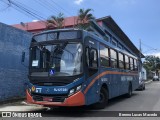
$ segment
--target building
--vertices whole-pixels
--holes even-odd
[[[140,56],[140,52],[139,51],[136,47],[127,36],[116,23],[112,18],[111,16],[107,16],[102,18],[101,18],[94,20],[96,21],[91,21],[92,31],[98,35],[98,36],[102,37],[106,40],[111,44],[118,48],[126,51],[134,55],[139,56]],[[46,25],[45,23],[41,21],[36,21],[38,22],[32,22],[24,24],[16,24],[11,26],[24,30],[30,32],[34,33],[32,34],[46,30]],[[77,16],[72,16],[74,17],[69,17],[65,18],[64,23],[64,28],[74,28],[76,24],[77,18]],[[143,53],[141,56],[142,57],[144,57]],[[54,27],[53,29],[55,29]]]
[[[147,80],[147,73],[145,68],[143,67],[142,66],[141,75],[141,76],[143,80]]]

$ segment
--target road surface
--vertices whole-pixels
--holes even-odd
[[[147,111],[151,113],[153,112],[151,111],[159,111],[158,113],[160,113],[160,82],[159,81],[155,81],[146,85],[146,90],[144,91],[135,91],[133,92],[133,96],[130,98],[126,98],[125,96],[121,96],[110,100],[107,107],[105,109],[101,110],[96,110],[90,107],[86,107],[66,108],[55,108],[49,109],[51,108],[45,108],[41,106],[26,105],[25,102],[18,102],[13,104],[5,105],[4,105],[0,107],[0,111],[16,111],[16,110],[20,112],[24,111],[31,112],[35,112],[42,113],[42,117],[44,117],[48,116],[49,117],[45,119],[54,119],[50,117],[52,117],[63,120],[66,119],[70,120],[71,119],[78,120],[83,118],[84,119],[90,120],[93,119],[111,119],[110,117],[104,117],[106,118],[103,117],[108,115],[106,114],[113,116],[110,114],[118,114],[116,113],[118,110],[119,114],[122,110],[122,114],[126,112],[123,111],[130,111],[131,114],[133,110],[134,111],[137,111],[137,113],[142,113],[138,111]],[[143,120],[148,119],[148,120],[153,119],[160,119],[160,116],[159,118],[153,117],[132,117],[129,119],[135,119],[139,120],[139,119]],[[113,119],[120,120],[118,119],[125,120],[123,119],[128,119],[128,117],[114,117]],[[74,112],[77,111],[79,112]]]

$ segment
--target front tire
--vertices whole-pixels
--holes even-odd
[[[126,95],[127,98],[130,98],[132,95],[132,84],[130,82],[128,88],[128,93]]]
[[[100,99],[98,103],[94,104],[94,108],[99,109],[103,109],[107,106],[108,102],[108,90],[106,90],[106,89],[102,87],[100,91]]]

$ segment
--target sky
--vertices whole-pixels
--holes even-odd
[[[142,44],[141,43],[142,52],[143,54],[148,55],[152,54],[155,55],[160,56],[160,0],[10,0],[16,3],[20,4],[27,8],[28,8],[32,11],[36,12],[39,15],[44,19],[48,18],[52,15],[56,15],[61,12],[65,14],[63,15],[66,17],[72,16],[76,16],[80,8],[85,8],[83,9],[91,8],[92,10],[92,14],[97,18],[105,17],[106,16],[110,15],[118,25],[123,31],[130,39],[137,48],[139,48],[140,44],[140,39]],[[8,0],[0,0],[0,22],[11,25],[14,24],[18,24],[21,22],[30,22],[37,19],[18,11],[14,8],[12,4],[9,4]]]

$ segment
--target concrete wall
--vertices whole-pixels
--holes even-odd
[[[28,50],[31,39],[31,33],[26,32],[10,26],[0,23],[0,101],[4,101],[5,100],[14,98],[21,97],[25,95],[25,85],[28,81],[27,77],[28,73],[28,68],[24,66],[28,66]],[[22,51],[26,52],[26,55],[24,65],[22,65],[21,60]]]

